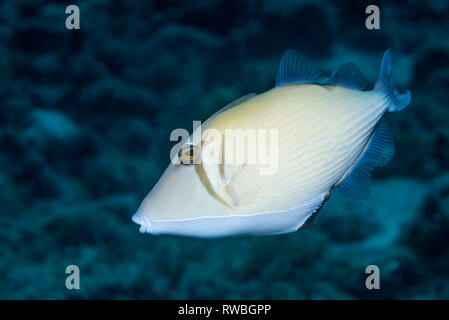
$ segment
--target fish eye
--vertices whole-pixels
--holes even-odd
[[[200,153],[200,149],[196,145],[192,144],[186,144],[180,149],[178,153],[178,157],[180,158],[182,164],[187,165],[193,164],[195,160],[199,158]]]

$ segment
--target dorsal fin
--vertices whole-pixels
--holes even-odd
[[[357,200],[366,200],[369,195],[369,184],[372,170],[378,166],[382,166],[388,163],[394,155],[395,149],[393,140],[388,126],[384,120],[376,128],[360,158],[355,164],[343,177],[342,182],[337,183],[337,190],[344,196]]]
[[[278,72],[276,78],[276,87],[282,85],[291,83],[304,82],[317,82],[322,76],[320,70],[313,65],[311,61],[299,53],[293,50],[287,50],[284,54],[282,58]]]
[[[357,65],[353,63],[345,63],[338,68],[329,78],[325,80],[326,83],[344,86],[362,91],[368,86],[367,82]]]

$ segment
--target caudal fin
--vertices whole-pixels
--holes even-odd
[[[389,112],[399,111],[405,108],[411,101],[411,93],[408,89],[406,93],[401,94],[394,88],[393,84],[392,77],[391,56],[390,49],[385,51],[380,69],[380,73],[378,79],[374,88],[374,90],[379,90],[384,92],[388,96],[390,100],[390,104],[388,108]]]

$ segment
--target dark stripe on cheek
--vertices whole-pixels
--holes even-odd
[[[211,196],[212,196],[217,200],[228,207],[231,208],[215,191],[212,186],[209,180],[202,164],[202,163],[198,164],[195,164],[195,170],[199,178],[203,185]]]

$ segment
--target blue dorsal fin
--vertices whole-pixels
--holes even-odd
[[[353,63],[345,63],[338,68],[325,82],[329,84],[333,84],[340,85],[359,90],[364,90],[368,85],[366,80],[357,65]]]
[[[299,53],[293,50],[287,50],[284,54],[282,58],[278,72],[276,78],[276,87],[282,85],[291,83],[304,82],[317,82],[322,76],[320,70],[313,65],[311,61]]]
[[[372,170],[378,166],[382,166],[388,163],[393,156],[395,151],[394,142],[387,124],[384,120],[376,128],[360,158],[350,170],[344,176],[343,180],[336,188],[343,196],[358,200],[366,200],[369,195],[369,184]]]

